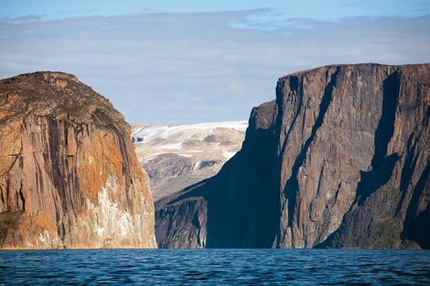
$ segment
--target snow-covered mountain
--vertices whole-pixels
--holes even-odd
[[[188,125],[172,125],[168,126],[154,125],[133,125],[132,139],[135,144],[137,155],[140,163],[150,176],[152,193],[155,201],[166,195],[179,191],[184,188],[216,174],[221,168],[224,163],[240,150],[248,123],[248,121],[235,121],[204,123]]]

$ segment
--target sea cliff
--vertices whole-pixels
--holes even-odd
[[[261,105],[252,110],[246,135],[241,151],[226,163],[217,175],[156,203],[156,234],[160,247],[269,247],[292,248],[332,247],[345,248],[430,248],[430,64],[394,66],[373,64],[327,66],[288,75],[278,80],[275,100]]]
[[[109,101],[78,80],[75,76],[58,72],[38,72],[0,80],[0,248],[6,249],[29,248],[45,249],[62,248],[157,248],[154,232],[154,206],[150,192],[148,176],[138,163],[130,136],[131,129],[122,116]]]

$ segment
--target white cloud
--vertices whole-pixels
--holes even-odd
[[[241,81],[233,80],[227,83],[227,85],[226,89],[224,93],[225,95],[229,95],[233,96],[237,95],[241,95],[245,93],[245,91],[247,91],[247,84]]]
[[[417,18],[351,18],[336,22],[320,22],[313,20],[295,20],[295,25],[278,26],[268,31],[248,27],[240,29],[229,26],[233,22],[242,22],[257,11],[182,14],[137,14],[113,17],[88,17],[51,21],[0,22],[0,78],[9,77],[17,74],[39,70],[58,70],[75,74],[84,82],[109,99],[130,123],[188,123],[247,119],[252,107],[275,97],[276,80],[287,73],[333,63],[377,62],[391,64],[430,62],[430,16]]]

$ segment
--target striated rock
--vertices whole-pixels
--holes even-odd
[[[165,199],[157,204],[157,221],[178,220],[189,213],[161,216],[162,212],[186,204],[194,198],[203,197],[207,204],[205,247],[271,247],[294,248],[330,247],[393,248],[430,248],[430,126],[430,64],[395,66],[371,64],[328,66],[289,75],[278,80],[275,100],[253,109],[242,150],[226,163],[218,175],[175,196]],[[170,230],[169,235],[157,229],[157,239],[163,242],[162,246],[177,246],[169,243],[173,237],[180,237],[182,229]]]
[[[156,214],[156,236],[162,240],[157,241],[160,248],[206,248],[207,224],[207,201],[204,197],[194,193],[194,196],[187,197],[183,197],[177,202],[174,200],[170,202],[168,197],[155,202],[156,205],[165,205],[164,199],[168,201],[168,205],[160,209]],[[179,192],[172,195],[178,196]],[[199,187],[200,183],[195,185]]]
[[[279,115],[282,125],[279,135],[280,159],[281,223],[279,241],[280,247],[312,247],[326,240],[330,234],[347,226],[369,237],[369,241],[352,233],[345,239],[336,239],[336,247],[383,247],[398,248],[407,238],[402,229],[408,225],[405,215],[401,210],[402,205],[411,206],[411,201],[404,199],[416,192],[416,176],[421,177],[429,164],[429,149],[427,143],[419,145],[420,165],[404,166],[411,156],[410,141],[417,132],[428,138],[428,128],[430,96],[430,65],[386,66],[368,64],[352,66],[333,66],[285,77],[279,81],[277,89],[283,95],[282,100],[278,97]],[[374,225],[384,223],[388,220],[397,220],[398,228],[384,230],[372,229]],[[362,218],[354,222],[347,220],[357,207]],[[394,235],[392,241],[387,244],[386,235]]]
[[[264,193],[273,188],[273,180],[272,176],[274,163],[270,146],[273,139],[273,133],[271,128],[274,118],[275,101],[271,101],[255,108],[252,112],[242,149],[231,159],[227,161],[217,176],[205,180],[178,193],[155,202],[156,212],[156,234],[159,247],[167,248],[178,247],[178,241],[182,242],[179,247],[205,247],[214,248],[227,247],[231,248],[246,247],[270,247],[274,237],[279,214],[279,208],[276,203],[279,199],[273,195]],[[183,216],[191,217],[195,212],[206,218],[206,225],[198,227],[190,221],[184,221]],[[207,209],[195,208],[196,204],[191,204],[193,200],[203,201],[200,205],[207,204]],[[191,233],[195,233],[199,236],[189,238]],[[181,221],[181,226],[177,227],[177,221]]]
[[[0,80],[0,248],[116,248],[120,247],[135,248],[152,248],[157,247],[154,232],[154,207],[149,188],[149,179],[144,170],[139,166],[130,137],[130,128],[120,113],[116,111],[109,101],[78,80],[75,76],[57,72],[38,72]]]

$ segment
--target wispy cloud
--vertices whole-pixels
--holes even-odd
[[[430,16],[410,18],[349,18],[334,22],[285,18],[280,14],[274,21],[252,20],[262,13],[271,13],[268,9],[231,12],[175,14],[171,13],[133,14],[111,17],[87,17],[50,21],[41,21],[36,18],[17,21],[3,20],[0,24],[0,78],[9,77],[17,74],[39,70],[59,70],[77,75],[82,81],[110,99],[125,116],[128,121],[134,123],[188,123],[247,119],[252,107],[275,97],[274,92],[277,78],[291,72],[327,64],[338,63],[376,62],[394,64],[430,62]]]

